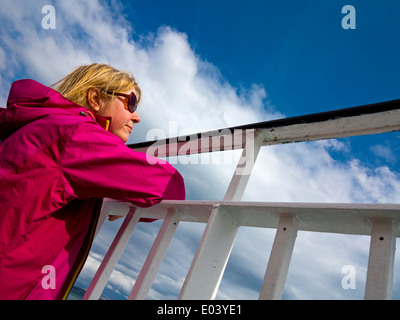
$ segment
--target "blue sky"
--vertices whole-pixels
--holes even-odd
[[[106,62],[116,67],[131,70],[138,79],[144,95],[139,109],[142,120],[134,129],[130,143],[153,140],[152,130],[157,129],[165,133],[165,137],[209,130],[285,117],[295,116],[391,100],[399,98],[400,48],[398,40],[400,3],[396,1],[294,1],[265,1],[207,0],[197,1],[169,0],[139,1],[19,0],[3,0],[0,15],[0,101],[4,106],[11,82],[21,78],[33,78],[47,85],[54,83],[79,65],[95,62]],[[244,197],[246,201],[400,203],[400,175],[397,157],[400,133],[396,133],[262,148]],[[363,299],[370,238],[299,232],[284,293],[284,299]],[[257,299],[274,237],[275,230],[240,228],[217,299]],[[181,223],[149,295],[148,299],[176,299],[205,226]],[[105,290],[105,296],[118,299],[127,297],[160,225],[156,223],[140,224],[136,229]],[[185,179],[188,199],[221,200],[229,183],[239,153],[233,152],[231,163],[185,164],[178,161],[174,163]],[[85,289],[122,221],[105,224],[94,244],[86,265],[77,284]],[[357,289],[345,291],[340,285],[342,277],[341,267],[352,264],[357,271]],[[52,4],[56,11],[57,25],[55,30],[44,30],[41,25],[43,5]],[[341,25],[343,6],[349,4],[356,8],[356,30],[344,30]],[[395,272],[395,298],[399,299],[400,276]],[[396,256],[395,268],[399,268],[400,258]]]
[[[260,1],[250,0],[245,3],[236,0],[200,1],[173,1],[131,1],[126,4],[126,13],[134,28],[134,38],[139,39],[144,34],[155,32],[161,26],[166,25],[186,33],[190,44],[194,51],[204,59],[216,65],[225,79],[238,88],[248,87],[255,83],[263,85],[266,89],[269,103],[288,117],[362,105],[399,98],[400,80],[398,76],[400,69],[398,35],[400,28],[398,16],[400,5],[398,1],[303,1]],[[399,150],[398,133],[384,135],[353,138],[353,153],[367,161],[381,162],[384,158],[376,156],[368,149],[384,139],[384,145],[390,145],[394,153]],[[342,8],[348,4],[353,5],[356,10],[356,30],[344,30],[341,25],[343,17]]]
[[[161,25],[167,25],[186,33],[190,44],[201,57],[217,65],[223,75],[235,86],[248,86],[254,83],[262,83],[268,90],[268,97],[278,105],[279,109],[289,116],[394,99],[398,98],[399,79],[396,75],[399,68],[398,58],[400,51],[397,41],[397,32],[400,28],[400,23],[397,18],[400,5],[397,1],[352,1],[356,11],[357,30],[344,30],[341,26],[341,20],[346,15],[341,13],[342,6],[349,3],[345,1],[249,1],[244,5],[242,1],[181,1],[131,1],[127,6],[128,18],[132,23],[137,38],[149,32],[155,32]]]

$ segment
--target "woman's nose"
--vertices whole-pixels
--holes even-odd
[[[141,120],[136,110],[132,115],[131,120],[132,118],[133,123],[139,123]]]

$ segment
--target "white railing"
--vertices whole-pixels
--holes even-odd
[[[83,299],[98,299],[101,294],[139,219],[144,218],[163,219],[163,223],[131,292],[129,299],[146,299],[159,268],[180,221],[206,223],[206,227],[182,287],[178,299],[214,299],[217,292],[238,231],[241,226],[269,228],[276,228],[276,233],[260,293],[259,299],[281,299],[298,230],[361,235],[371,235],[371,240],[365,294],[365,299],[390,299],[392,294],[395,247],[395,239],[399,236],[400,204],[337,204],[245,202],[241,200],[259,151],[262,146],[283,143],[315,140],[396,131],[400,130],[400,100],[294,118],[271,121],[160,141],[138,144],[130,147],[159,157],[243,148],[242,154],[223,201],[166,201],[147,209],[135,208],[132,204],[105,199],[96,233],[100,229],[107,216],[113,214],[126,216],[119,230],[94,277]],[[224,144],[212,142],[224,137]]]

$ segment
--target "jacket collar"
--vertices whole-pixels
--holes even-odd
[[[87,112],[92,118],[95,121],[103,128],[107,131],[109,131],[111,123],[112,118],[111,117],[107,117],[101,116],[97,114],[90,112],[92,111],[87,111]]]

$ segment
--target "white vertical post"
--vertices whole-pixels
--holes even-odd
[[[267,268],[262,286],[259,297],[260,300],[274,300],[281,299],[283,292],[293,250],[298,229],[298,222],[295,216],[286,215],[282,215],[279,221],[274,242],[270,256]]]
[[[256,161],[258,154],[263,142],[264,138],[263,134],[256,133],[252,130],[246,130],[246,144],[238,163],[236,169],[232,178],[229,186],[225,195],[224,200],[229,201],[240,201],[242,198],[249,179]]]
[[[229,215],[224,213],[217,205],[213,210],[211,216],[204,232],[197,251],[184,283],[178,299],[187,300],[194,300],[215,299],[216,294],[232,248],[239,226],[231,219]]]
[[[217,206],[215,206],[212,212],[205,230],[189,270],[178,299],[215,299],[224,271],[230,255],[239,226],[231,217]],[[246,145],[243,151],[235,172],[227,191],[224,200],[241,200],[263,140],[261,135],[255,134],[253,130],[246,131]]]
[[[87,290],[82,300],[95,300],[99,299],[104,288],[113,270],[115,265],[120,257],[136,225],[140,218],[140,213],[136,208],[132,207],[130,212],[127,215],[111,245],[94,277]]]
[[[96,227],[96,229],[94,234],[94,238],[95,238],[103,225],[108,215],[109,215],[110,211],[108,208],[104,208],[104,206],[100,213]]]
[[[368,268],[365,295],[365,300],[375,300],[392,299],[394,259],[395,249],[395,242],[396,238],[395,235],[394,224],[392,220],[372,220],[371,242],[370,247]]]
[[[118,215],[122,216],[126,216],[129,212],[131,209],[131,207],[122,202],[114,201],[110,199],[103,199],[103,204],[98,221],[96,228],[94,237],[96,237],[107,217],[112,213],[118,213]]]
[[[182,215],[173,209],[168,211],[163,223],[157,236],[149,253],[138,277],[135,283],[128,300],[144,300],[147,296],[153,282],[157,274],[158,270],[167,251],[169,245],[177,228]]]

